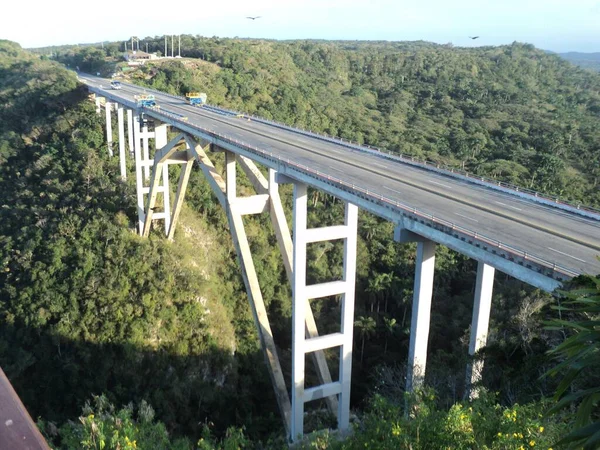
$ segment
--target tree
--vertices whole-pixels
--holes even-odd
[[[398,327],[398,325],[395,318],[392,318],[384,317],[383,321],[384,321],[385,330],[386,336],[385,340],[384,353],[385,354],[387,353],[388,341],[388,337],[393,337]]]
[[[375,333],[376,329],[376,324],[375,320],[371,317],[360,316],[354,323],[354,325],[357,329],[361,339],[361,358],[360,360],[362,365],[364,355],[364,351],[365,343],[366,339],[370,337]]]
[[[596,449],[600,444],[600,409],[598,405],[600,398],[600,380],[598,376],[600,369],[600,277],[589,277],[588,282],[591,286],[587,288],[575,290],[565,293],[567,301],[556,308],[561,314],[568,314],[573,320],[557,319],[551,322],[549,328],[566,332],[570,336],[550,352],[561,362],[547,373],[553,376],[564,374],[554,397],[558,402],[551,411],[556,412],[568,406],[576,406],[577,410],[572,431],[561,440],[558,445],[568,444],[582,446],[586,449]]]

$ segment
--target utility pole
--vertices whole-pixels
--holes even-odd
[[[167,37],[165,34],[165,51],[164,56],[167,57],[168,57],[168,52],[167,41]]]
[[[181,35],[179,35],[179,41],[178,52],[178,56],[181,57],[181,51],[180,53],[181,47]]]
[[[174,57],[174,35],[171,36],[172,52],[172,57]]]
[[[146,53],[148,53],[148,43],[146,43]]]

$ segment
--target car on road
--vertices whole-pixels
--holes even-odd
[[[114,80],[109,84],[111,84],[111,88],[115,90],[119,90],[122,89],[122,86],[120,82],[115,80]]]

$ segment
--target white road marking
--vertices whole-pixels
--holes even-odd
[[[505,204],[498,201],[495,201],[495,203],[496,203],[503,206],[515,209],[515,210],[522,211],[522,209],[521,208],[517,208],[517,207]]]
[[[445,184],[444,184],[431,180],[428,181],[431,183],[432,183],[445,187],[449,189],[451,189],[453,188],[449,186]]]
[[[454,213],[459,216],[460,216],[469,220],[471,220],[475,222],[480,222],[477,219],[471,218],[467,216],[463,215],[459,213]]]
[[[399,194],[403,194],[403,192],[398,191],[394,189],[390,188],[386,186],[383,186],[384,189],[387,189],[391,191]]]
[[[552,248],[548,247],[550,250],[558,253],[568,257],[572,258],[581,262],[585,263],[587,261],[585,261],[581,259],[568,254]]]
[[[327,167],[334,170],[340,170],[338,168],[331,166],[328,165]]]
[[[373,164],[380,167],[388,169],[386,168],[389,168],[385,165],[380,164],[375,162],[373,162]]]

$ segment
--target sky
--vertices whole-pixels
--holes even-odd
[[[0,25],[0,39],[14,40],[26,48],[54,45],[126,40],[133,36],[143,37],[177,34],[189,34],[205,36],[294,39],[386,40],[390,41],[423,40],[458,46],[491,45],[509,44],[515,41],[531,43],[539,48],[560,52],[571,51],[600,52],[600,0],[306,0],[222,0],[205,2],[200,0],[95,2],[80,0],[13,0],[4,5]],[[262,16],[250,21],[246,16]],[[468,36],[481,36],[474,41]]]

